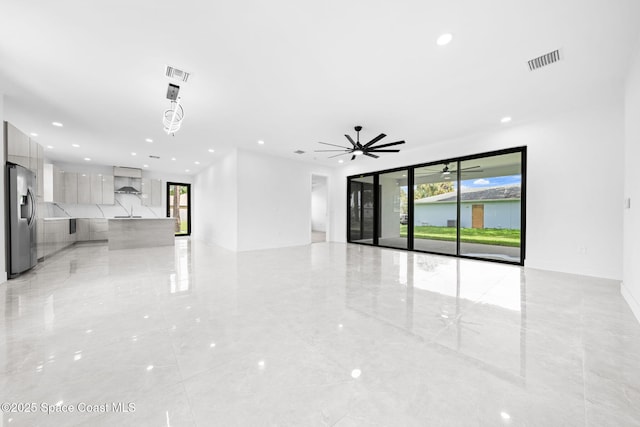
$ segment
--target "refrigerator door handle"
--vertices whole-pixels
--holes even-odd
[[[30,228],[31,227],[35,220],[36,212],[36,205],[34,196],[30,188],[28,188],[27,191],[27,195],[29,199],[30,203],[30,215],[28,219],[27,220],[27,224]]]

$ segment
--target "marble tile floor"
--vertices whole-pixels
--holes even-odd
[[[556,426],[640,426],[640,326],[619,294],[619,282],[491,263],[338,243],[319,243],[303,247],[235,253],[181,237],[173,247],[108,251],[106,244],[80,244],[51,257],[29,273],[0,285],[0,401],[15,404],[1,407],[0,426]]]

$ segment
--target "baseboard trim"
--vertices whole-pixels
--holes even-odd
[[[635,298],[628,288],[627,288],[623,282],[621,285],[621,293],[623,297],[627,302],[636,318],[640,323],[640,304]]]

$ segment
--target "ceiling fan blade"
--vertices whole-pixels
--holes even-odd
[[[374,147],[370,147],[371,149],[375,149],[392,146],[396,145],[403,144],[406,142],[404,141],[398,141],[394,142],[380,145]]]
[[[380,140],[386,136],[386,134],[382,133],[381,134],[374,138],[366,144],[365,143],[364,148],[370,147],[373,144]]]
[[[356,157],[356,155],[353,155],[351,159],[352,162]]]
[[[470,173],[475,173],[484,172],[484,171],[480,169],[481,170],[466,170],[462,169],[460,170],[463,174]],[[449,171],[452,173],[456,173],[458,171],[454,170]]]
[[[350,150],[351,149],[347,149],[343,150],[314,150],[314,152],[331,152],[340,151],[349,152]]]
[[[342,148],[346,150],[347,150],[351,149],[348,147],[344,147],[339,145],[327,143],[321,142],[317,142],[321,144],[333,146]]]
[[[340,156],[347,154],[349,154],[348,152],[344,152],[344,153],[333,155],[328,157],[328,158],[332,158]]]
[[[478,166],[475,166],[464,168],[459,169],[463,171],[467,170],[480,168],[482,166],[476,165]]]
[[[401,151],[397,149],[387,150],[383,150],[371,149],[366,151],[372,153],[389,152],[397,152]]]
[[[369,152],[363,152],[364,155],[375,158],[379,158],[379,156],[372,154]]]
[[[356,147],[356,144],[353,140],[349,135],[345,134],[345,136],[349,141],[352,145],[354,147]]]

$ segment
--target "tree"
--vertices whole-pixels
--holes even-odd
[[[171,206],[172,216],[175,220],[175,232],[180,234],[181,230],[180,205],[180,196],[187,193],[187,186],[179,185],[170,185],[170,196],[172,197]]]
[[[414,198],[415,200],[433,196],[453,192],[455,191],[455,189],[452,182],[440,182],[438,183],[434,183],[420,184],[415,187],[414,194]]]

